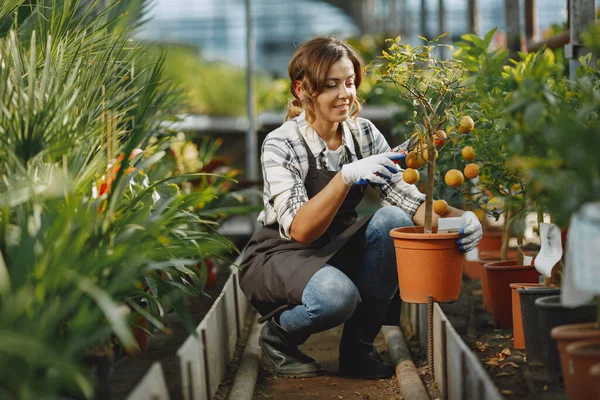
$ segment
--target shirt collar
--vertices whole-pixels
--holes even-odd
[[[315,157],[325,153],[327,146],[323,139],[311,128],[306,119],[306,114],[304,110],[300,115],[294,118],[298,125],[298,127],[308,146]],[[346,146],[352,155],[356,158],[356,152],[352,135],[352,128],[350,125],[348,119],[342,123],[343,131],[342,146]]]

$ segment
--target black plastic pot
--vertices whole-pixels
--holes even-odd
[[[538,309],[539,315],[542,345],[545,350],[545,357],[547,378],[550,383],[560,383],[562,380],[561,364],[556,342],[551,336],[551,329],[557,326],[580,323],[593,322],[596,320],[596,304],[588,304],[573,308],[563,306],[560,302],[560,295],[555,295],[539,298],[535,301],[535,305]]]
[[[552,295],[560,294],[560,289],[555,287],[534,287],[532,288],[523,288],[517,289],[520,299],[526,352],[528,364],[534,366],[543,366],[545,363],[545,350],[542,343],[538,309],[535,305],[535,299]]]

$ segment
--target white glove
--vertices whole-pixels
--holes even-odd
[[[342,168],[342,178],[345,184],[349,186],[353,184],[363,185],[369,183],[384,185],[387,180],[391,179],[392,173],[397,173],[398,169],[392,160],[402,156],[401,154],[392,152],[385,153],[374,155],[346,164]]]
[[[461,216],[465,223],[465,227],[461,229],[459,233],[462,237],[456,241],[458,247],[461,252],[467,252],[475,248],[481,240],[483,232],[482,231],[482,226],[476,215],[470,211],[466,211]]]

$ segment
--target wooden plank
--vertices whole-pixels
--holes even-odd
[[[240,332],[240,327],[238,327],[237,308],[236,300],[234,290],[235,292],[235,276],[231,274],[223,288],[223,296],[221,300],[224,304],[226,314],[226,318],[228,345],[228,354],[227,363],[231,362],[235,351],[239,330]]]
[[[181,387],[184,400],[208,400],[207,381],[206,371],[203,354],[204,350],[203,345],[198,336],[189,336],[177,352],[180,361],[181,381]]]
[[[447,374],[446,378],[448,387],[448,400],[460,400],[474,398],[483,398],[493,400],[499,400],[503,398],[495,385],[478,358],[462,340],[460,336],[451,325],[449,321],[446,325],[447,357]],[[440,308],[439,311],[442,317],[447,319]],[[484,396],[479,395],[482,391],[486,392]]]
[[[241,256],[233,263],[236,265],[231,265],[230,268],[231,272],[234,277],[234,283],[235,281],[234,290],[235,299],[237,306],[237,312],[238,326],[240,329],[238,332],[238,338],[241,334],[241,329],[244,325],[246,316],[250,308],[250,304],[247,298],[242,291],[240,285],[240,270],[236,267],[241,261]]]
[[[434,361],[434,378],[442,394],[442,399],[444,396],[444,389],[446,371],[445,364],[446,359],[444,338],[443,329],[445,329],[445,323],[446,319],[438,303],[434,303],[433,326],[434,341],[433,345]]]
[[[418,323],[419,325],[418,331],[419,333],[418,338],[421,350],[425,353],[426,357],[428,357],[428,313],[427,304],[418,304],[419,313],[418,311],[419,319]]]
[[[419,330],[418,317],[418,304],[410,303],[409,304],[409,310],[410,324],[412,328],[414,336],[418,339]]]
[[[159,362],[155,362],[141,380],[132,391],[126,400],[169,400],[169,395],[161,364]]]
[[[233,356],[233,352],[230,348],[229,342],[237,340],[235,320],[229,321],[227,314],[227,301],[233,302],[233,297],[226,297],[227,292],[224,288],[205,317],[197,328],[204,347],[204,354],[205,368],[207,372],[208,382],[208,395],[211,399],[217,390],[226,373],[226,369],[229,362]]]
[[[446,326],[446,332],[447,364],[447,377],[446,375],[447,389],[448,393],[446,398],[449,400],[462,400],[462,387],[461,364],[462,351],[456,336],[450,332],[454,331],[449,323]]]

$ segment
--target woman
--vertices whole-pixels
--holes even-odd
[[[332,38],[316,38],[298,46],[289,64],[290,90],[294,98],[288,105],[287,121],[267,136],[263,144],[261,159],[264,181],[264,209],[258,219],[264,225],[251,239],[244,252],[240,286],[266,322],[261,332],[260,345],[279,377],[315,377],[319,371],[319,363],[296,348],[311,335],[345,323],[339,350],[339,366],[341,374],[372,379],[390,377],[394,372],[393,366],[384,363],[372,344],[383,323],[391,300],[397,297],[398,286],[394,248],[389,233],[390,229],[424,223],[424,196],[414,186],[404,183],[395,162],[404,155],[392,151],[383,136],[370,121],[357,117],[362,108],[355,95],[362,79],[363,63],[355,51],[345,42]],[[458,244],[463,252],[477,246],[481,236],[481,226],[473,213],[451,208],[448,216],[464,215],[467,221],[463,237]],[[368,183],[379,192],[383,207],[372,215],[358,220],[356,208],[364,195]]]

